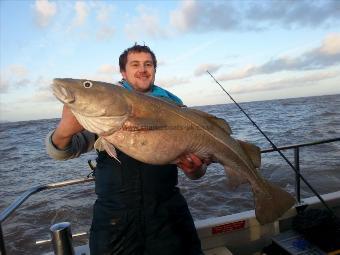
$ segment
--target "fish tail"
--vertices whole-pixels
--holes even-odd
[[[295,201],[294,197],[284,190],[279,187],[274,185],[266,182],[268,189],[264,192],[259,190],[254,192],[255,198],[255,211],[257,220],[262,224],[270,223],[275,221],[294,205]]]

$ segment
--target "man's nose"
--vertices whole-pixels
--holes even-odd
[[[140,72],[144,72],[146,69],[145,65],[139,65],[139,70]]]

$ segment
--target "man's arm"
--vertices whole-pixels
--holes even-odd
[[[77,120],[73,114],[68,107],[64,106],[63,108],[62,115],[61,119],[57,127],[53,133],[51,137],[53,145],[57,148],[61,150],[62,150],[68,147],[71,143],[73,135],[74,135],[84,130],[84,129]]]
[[[61,119],[56,129],[48,134],[46,141],[46,149],[48,154],[53,158],[59,160],[66,160],[72,158],[79,157],[81,154],[92,150],[95,139],[95,134],[91,133],[87,131],[81,126],[72,113],[66,106],[64,106]]]

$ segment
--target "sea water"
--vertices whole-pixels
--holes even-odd
[[[1,211],[12,203],[16,197],[31,187],[45,184],[86,177],[91,171],[86,161],[97,158],[93,151],[83,155],[79,158],[66,161],[57,161],[49,158],[45,151],[44,141],[46,136],[58,123],[59,119],[47,119],[21,122],[0,123],[0,130],[0,207]],[[87,232],[91,223],[92,208],[95,198],[93,183],[89,183],[40,192],[27,200],[2,226],[8,254],[39,254],[51,250],[51,245],[36,245],[34,241],[49,239],[49,227],[56,222],[71,221],[73,233]],[[340,137],[340,95],[324,96],[242,103],[241,106],[273,142],[278,146],[290,145]],[[180,171],[179,176],[179,186],[189,205],[192,214],[195,220],[225,215],[253,209],[253,196],[248,185],[241,185],[237,190],[229,190],[228,180],[222,167],[211,163],[205,176],[195,181],[189,180]],[[340,142],[300,148],[300,164],[301,172],[313,187],[321,194],[340,190]],[[234,138],[254,143],[262,149],[271,148],[270,144],[234,104],[225,104],[196,107],[201,110],[225,119],[231,126]],[[295,174],[289,166],[276,152],[262,155],[261,174],[267,179],[295,195]],[[302,199],[314,194],[302,183]],[[292,163],[294,159],[293,151],[283,151]],[[75,238],[75,244],[84,244],[87,238]]]

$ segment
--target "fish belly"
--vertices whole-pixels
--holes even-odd
[[[188,132],[172,130],[153,130],[149,131],[119,131],[110,136],[105,138],[117,148],[127,154],[136,159],[146,163],[159,165],[164,164],[175,163],[180,156],[187,153],[196,153],[199,157],[205,149],[199,148],[196,143],[200,135],[193,132]]]

